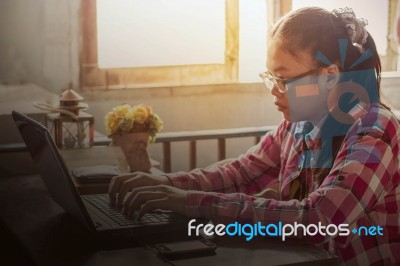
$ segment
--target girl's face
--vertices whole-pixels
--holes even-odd
[[[328,112],[326,101],[329,91],[321,80],[327,79],[327,69],[317,67],[315,61],[311,55],[304,51],[297,52],[295,56],[283,49],[280,40],[273,37],[268,46],[267,57],[267,68],[269,73],[274,77],[287,80],[315,70],[317,70],[308,76],[297,79],[289,80],[285,88],[281,83],[278,84],[287,91],[282,94],[276,86],[270,91],[274,97],[274,103],[277,107],[278,111],[282,112],[284,119],[293,122],[303,121],[316,122]]]

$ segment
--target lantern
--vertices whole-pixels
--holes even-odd
[[[83,98],[72,89],[68,89],[63,92],[60,98],[60,104],[56,109],[58,113],[50,113],[46,115],[47,127],[53,135],[56,144],[58,148],[80,148],[92,146],[94,143],[94,117],[86,112],[80,111],[82,109],[87,109],[88,107],[87,103],[82,103]]]

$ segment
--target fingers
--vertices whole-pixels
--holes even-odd
[[[117,204],[120,205],[122,204],[124,200],[127,193],[132,190],[135,186],[135,179],[131,178],[131,179],[126,180],[122,182],[122,185],[119,192],[118,193],[117,200]]]
[[[129,174],[128,175],[124,175],[116,176],[112,178],[109,186],[109,190],[108,192],[110,199],[110,200],[113,204],[116,200],[116,194],[120,191],[121,187],[122,186],[124,181],[128,180],[128,179],[133,177],[135,175]]]
[[[125,213],[130,213],[138,209],[145,202],[149,200],[165,197],[167,194],[165,190],[166,186],[160,185],[158,186],[150,186],[142,187],[134,189],[130,195],[126,198],[123,204],[123,208]]]
[[[152,176],[141,172],[137,172],[135,173],[129,174],[113,177],[110,183],[109,187],[109,191],[110,201],[114,203],[121,205],[127,193],[136,187],[152,185],[153,181]]]
[[[124,204],[123,212],[129,215],[132,215],[134,211],[135,211],[139,210],[142,205],[147,202],[153,200],[166,198],[166,194],[162,192],[156,191],[143,191],[136,193],[136,196],[130,201],[125,201]]]
[[[155,192],[155,189],[156,188],[147,186],[148,187],[135,188],[137,189],[132,190],[132,192],[123,202],[123,208],[126,210],[130,209],[130,206],[131,204],[135,199],[139,193],[144,192]],[[150,198],[149,199],[150,201]]]
[[[174,211],[178,213],[184,214],[184,202],[186,197],[187,191],[163,185],[159,185],[157,186],[153,186],[137,188],[132,191],[131,195],[128,196],[124,203],[123,211],[129,215],[130,215],[135,211],[140,210],[138,218],[142,217],[146,212],[156,209],[163,209],[170,210]]]
[[[150,200],[143,204],[141,209],[140,210],[138,215],[138,219],[142,218],[144,214],[156,209],[168,209],[168,199],[166,198],[161,198],[163,199],[158,199]]]

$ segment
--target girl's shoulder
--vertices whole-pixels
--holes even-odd
[[[367,114],[360,119],[363,125],[368,126],[372,126],[383,131],[389,126],[395,127],[397,130],[399,127],[399,121],[395,114],[386,106],[382,104],[372,104]]]
[[[387,107],[381,104],[371,104],[371,105],[368,111],[355,120],[355,122],[349,131],[350,132],[355,133],[359,135],[364,134],[372,135],[388,141],[389,142],[398,143],[400,140],[400,127],[398,119],[394,113]]]

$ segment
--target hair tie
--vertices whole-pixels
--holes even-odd
[[[363,45],[367,42],[368,33],[365,27],[368,25],[368,21],[362,18],[356,18],[354,11],[350,8],[346,7],[346,8],[333,9],[332,13],[341,19],[345,26],[349,38],[355,47],[362,53],[364,49],[363,50]]]

